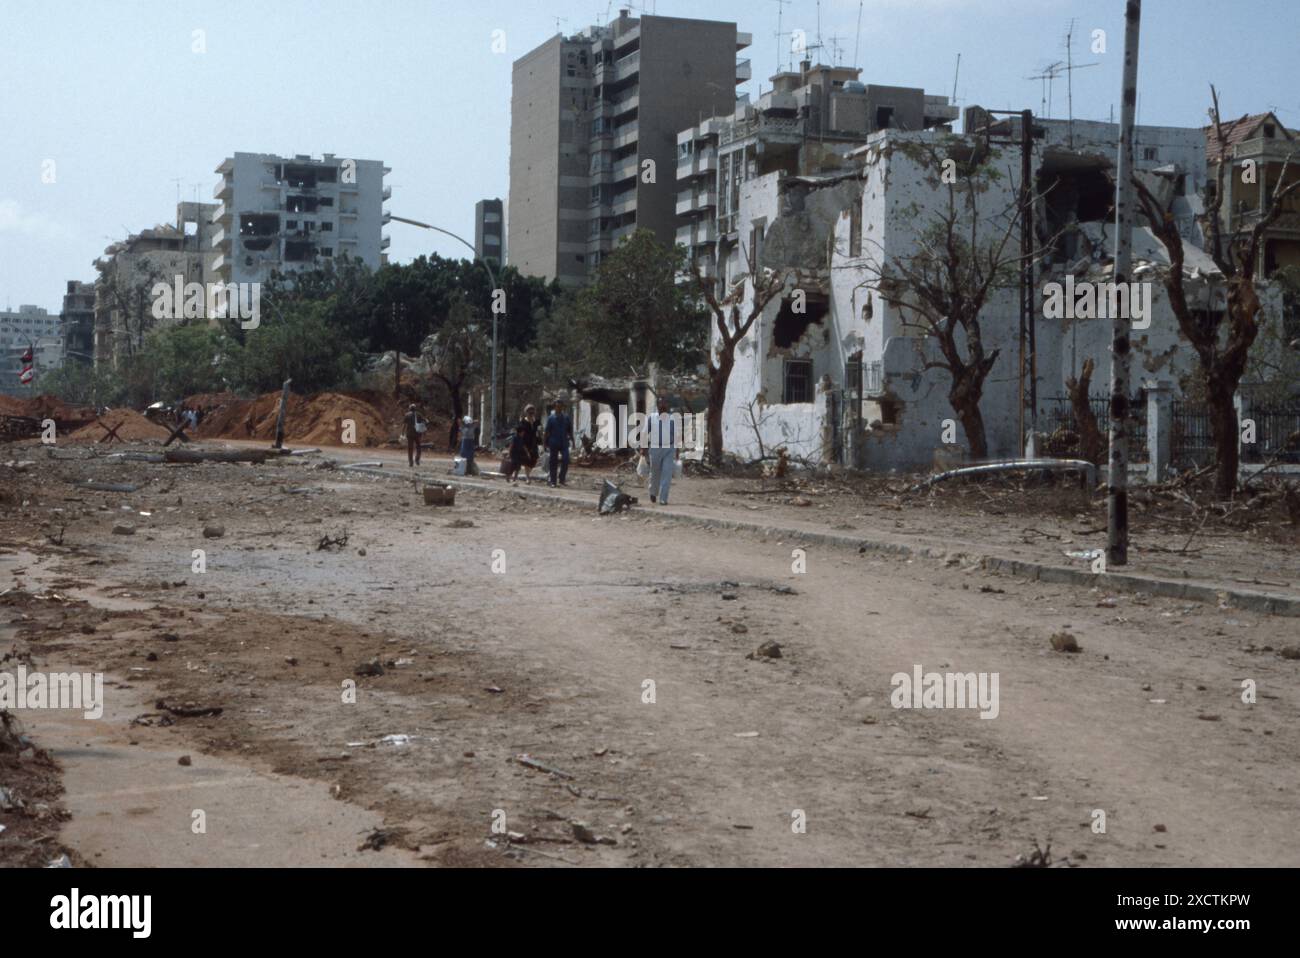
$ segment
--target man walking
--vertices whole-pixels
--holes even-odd
[[[558,485],[566,485],[567,471],[570,459],[569,451],[573,438],[573,430],[571,418],[564,412],[565,406],[564,401],[558,400],[554,403],[553,411],[548,417],[544,431],[544,441],[549,453],[549,486],[556,487],[558,467]]]
[[[412,468],[419,465],[421,458],[421,441],[425,426],[424,421],[419,417],[416,404],[411,402],[404,417],[404,435],[406,439],[408,456],[408,465]]]
[[[669,404],[666,396],[658,399],[658,411],[649,416],[646,423],[647,458],[649,463],[649,489],[650,501],[667,505],[675,460],[681,458],[676,433],[677,422],[669,413]]]

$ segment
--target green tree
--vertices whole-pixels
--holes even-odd
[[[693,370],[704,361],[708,332],[706,315],[686,278],[686,256],[684,248],[663,246],[649,230],[639,230],[601,261],[590,283],[564,308],[580,342],[588,372],[623,373],[630,367],[643,374],[652,362],[667,371]]]

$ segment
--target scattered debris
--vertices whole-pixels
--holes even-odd
[[[317,551],[336,549],[340,549],[346,546],[349,538],[348,532],[346,530],[336,536],[326,535],[321,538],[317,546]]]
[[[1053,634],[1050,639],[1051,646],[1056,652],[1074,653],[1078,653],[1082,651],[1075,637],[1068,630]]]
[[[186,767],[190,767],[192,764],[192,760],[190,755],[186,754],[179,757],[178,760],[178,765]]]
[[[363,677],[369,677],[380,676],[384,674],[384,669],[377,656],[368,661],[357,666],[354,674]]]
[[[515,761],[524,766],[536,770],[555,775],[560,778],[565,779],[574,779],[573,775],[547,765],[533,758],[526,753],[515,756]]]
[[[225,534],[225,530],[223,525],[215,523],[204,525],[202,534],[206,538],[222,538]]]
[[[1012,867],[1027,868],[1045,868],[1051,866],[1051,846],[1049,841],[1046,848],[1041,848],[1035,839],[1033,852],[1027,857],[1023,855],[1017,855]]]
[[[604,515],[615,514],[624,510],[637,503],[638,499],[622,492],[621,488],[608,480],[604,480],[601,489],[598,508],[599,514]]]
[[[129,536],[135,534],[136,528],[134,524],[127,522],[118,522],[113,525],[111,534]]]
[[[158,699],[155,704],[155,709],[161,712],[166,712],[178,717],[194,717],[221,716],[224,707],[212,706],[201,706],[191,702],[184,703],[177,705],[169,705],[164,699]]]
[[[755,660],[760,658],[777,659],[783,658],[780,645],[773,640],[766,640],[753,652],[749,653],[746,658],[751,660]]]

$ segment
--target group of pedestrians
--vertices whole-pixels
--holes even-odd
[[[526,483],[532,483],[532,471],[540,463],[542,446],[547,451],[548,486],[566,486],[571,451],[575,445],[573,423],[563,400],[556,400],[544,423],[540,422],[535,405],[527,405],[509,440],[502,463],[502,471],[509,482],[517,482],[521,472]],[[660,398],[657,412],[650,415],[646,423],[644,454],[649,466],[649,490],[651,503],[667,504],[675,468],[682,455],[676,433],[677,421],[670,416],[667,398]],[[474,459],[478,441],[478,423],[467,415],[453,426],[453,435],[459,431],[458,457],[466,461],[466,475],[478,474]],[[421,439],[428,426],[413,402],[405,415],[403,432],[407,443],[409,467],[419,466],[421,458]]]
[[[526,406],[522,417],[516,425],[507,450],[503,471],[509,481],[516,482],[521,469],[526,483],[531,483],[531,472],[540,462],[540,446],[544,445],[547,451],[549,476],[548,483],[551,487],[567,485],[567,472],[574,440],[572,420],[566,411],[564,401],[555,401],[544,425],[539,422],[536,407],[530,404]]]

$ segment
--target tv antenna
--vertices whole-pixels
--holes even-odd
[[[783,32],[782,28],[783,22],[783,10],[784,6],[792,4],[793,0],[772,0],[778,4],[778,17],[777,30],[775,36],[777,47],[777,71],[780,72],[784,63],[782,38],[786,36],[791,36],[792,34],[788,32]]]

